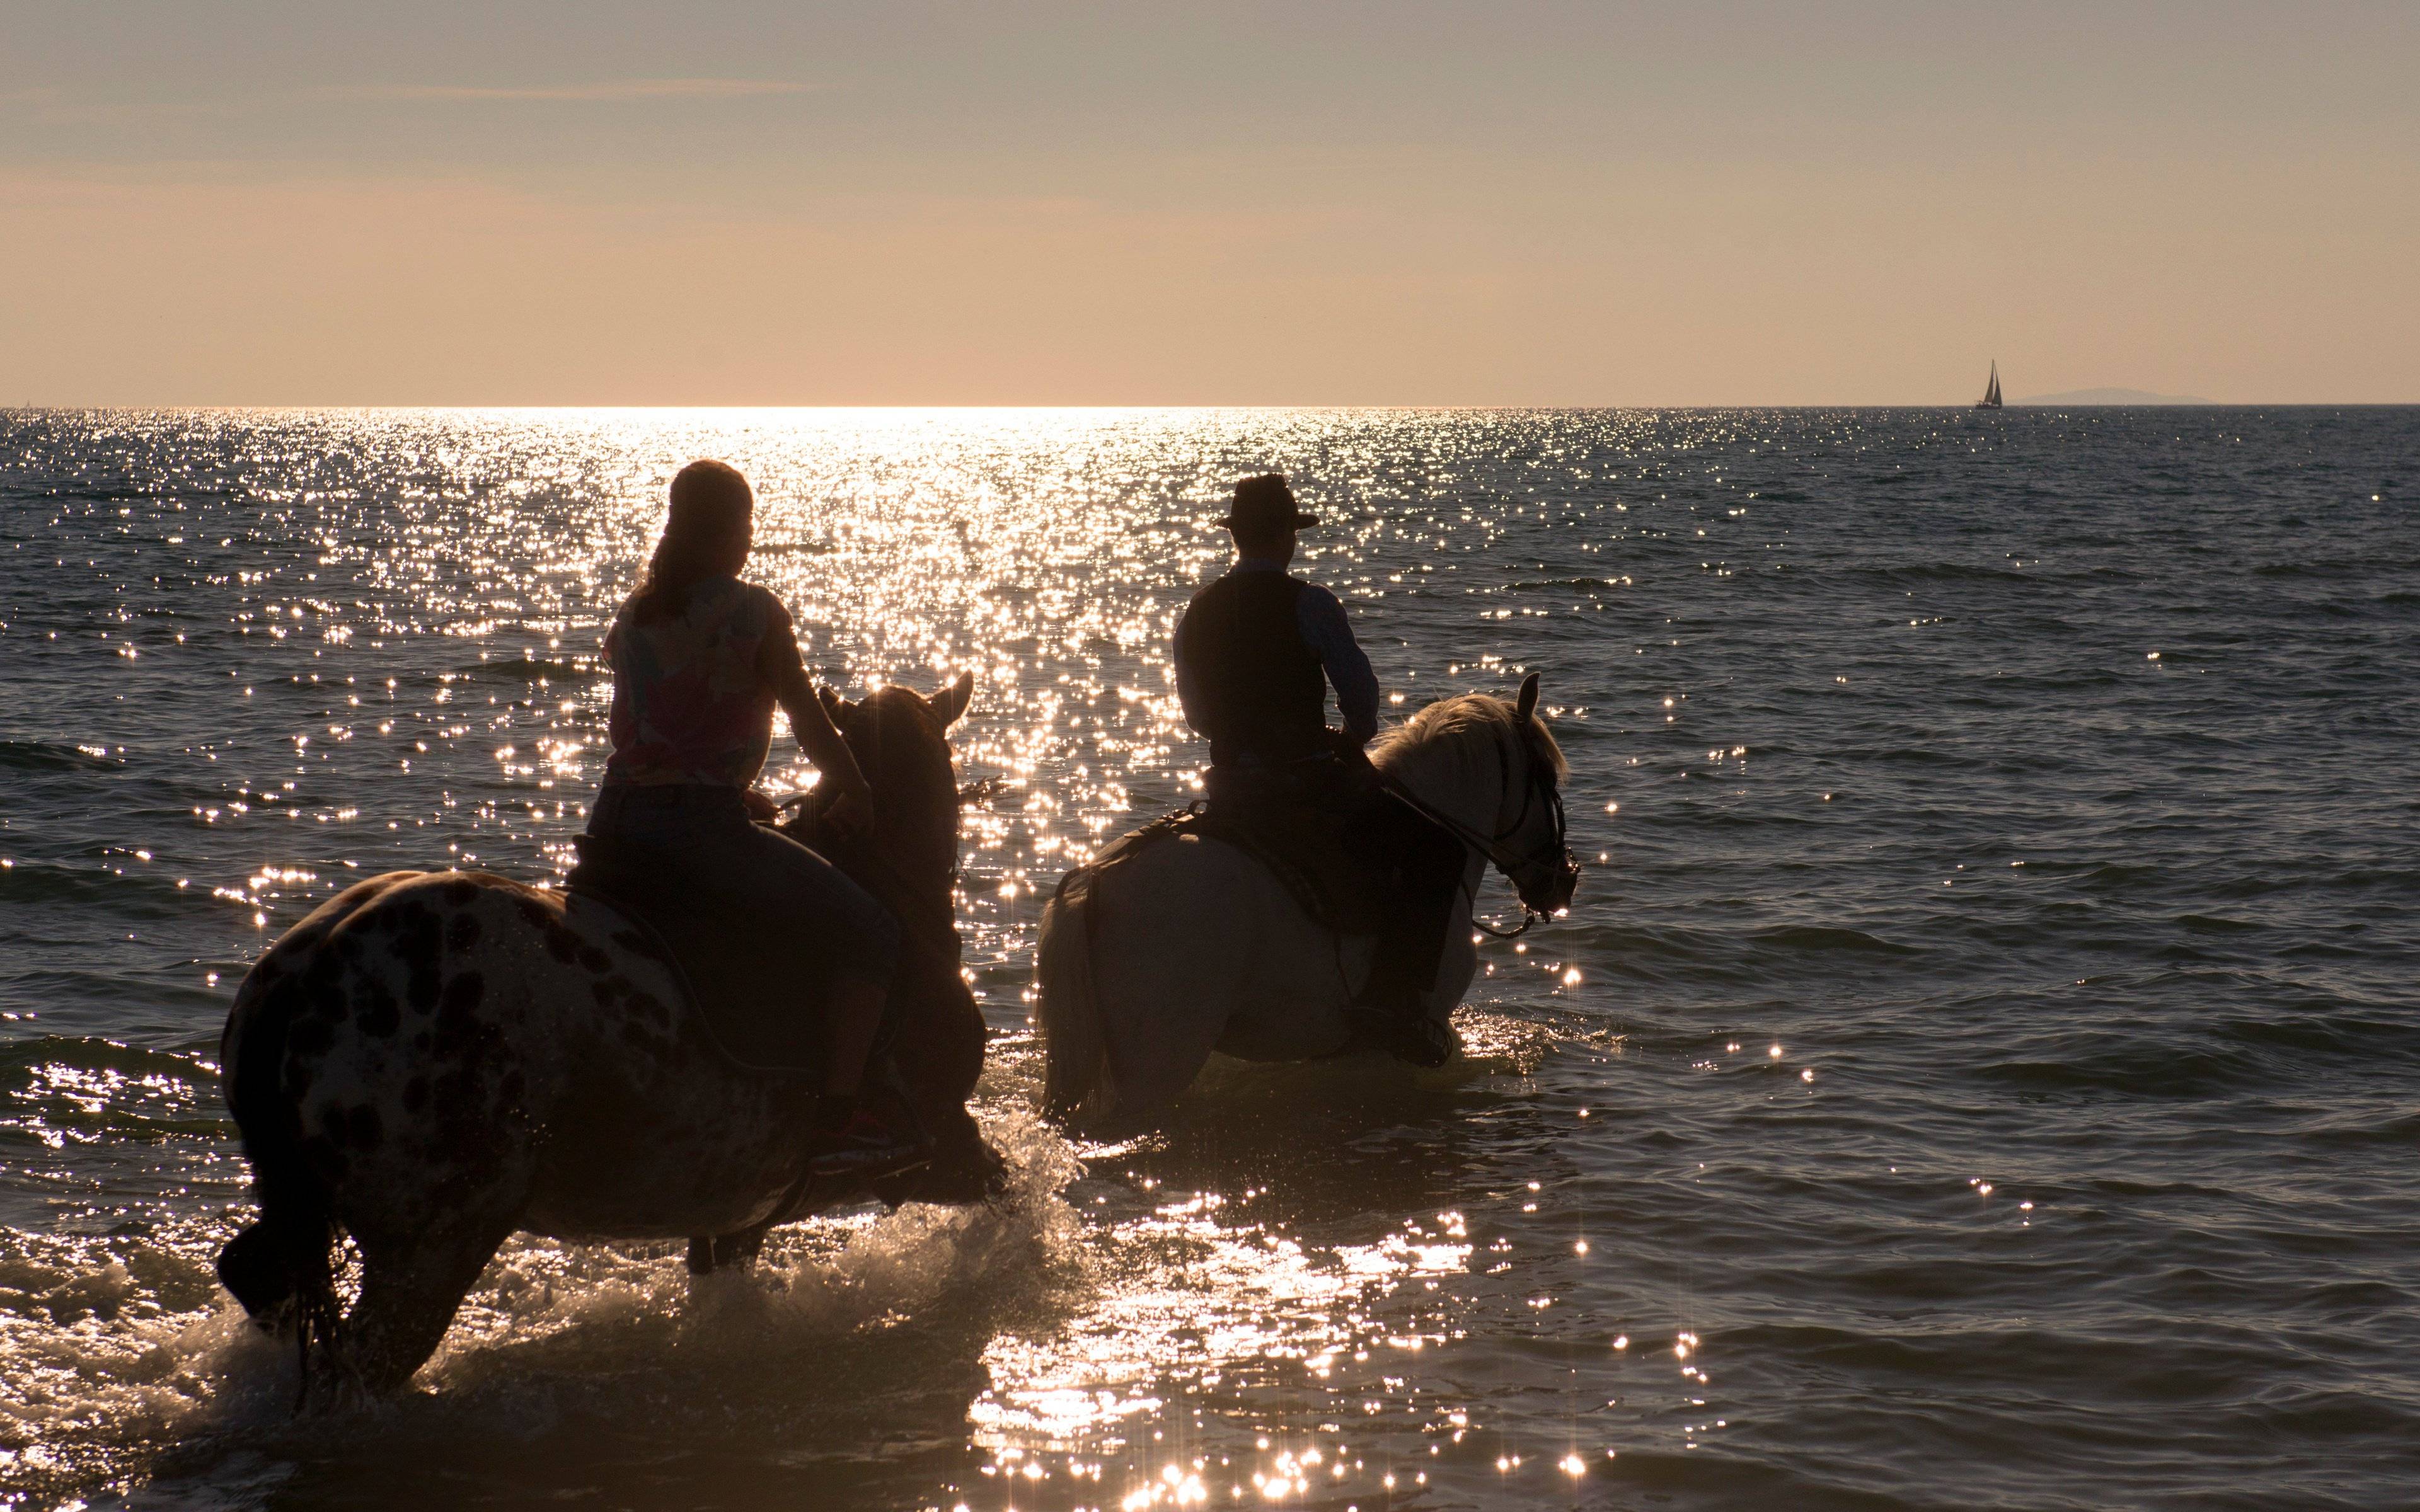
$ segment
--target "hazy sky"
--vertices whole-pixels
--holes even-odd
[[[2011,395],[2111,384],[2240,401],[2420,401],[2420,4],[1753,5],[1097,4],[375,5],[0,0],[0,403],[988,404],[1256,403],[1683,404],[1956,403],[1973,398],[1995,356]]]

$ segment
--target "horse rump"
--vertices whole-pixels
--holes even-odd
[[[225,1095],[254,1178],[260,1216],[222,1247],[215,1265],[219,1279],[258,1326],[274,1334],[295,1329],[307,1368],[312,1349],[332,1342],[340,1309],[332,1254],[339,1234],[332,1193],[304,1152],[299,1109],[282,1086],[292,1029],[306,1002],[318,947],[340,923],[394,886],[417,874],[398,872],[366,879],[329,901],[281,939],[248,974],[238,993],[221,1043]]]
[[[226,1243],[217,1255],[216,1274],[256,1326],[272,1334],[294,1333],[302,1368],[296,1405],[299,1409],[308,1389],[312,1353],[332,1346],[340,1309],[332,1257],[338,1231],[330,1194],[302,1153],[299,1119],[278,1086],[302,983],[290,974],[259,992],[256,973],[240,995],[229,1024],[235,1054],[226,1070],[226,1098],[253,1172],[261,1216]]]

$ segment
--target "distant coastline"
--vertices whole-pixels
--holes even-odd
[[[2009,402],[2017,406],[2080,407],[2102,406],[2208,406],[2217,402],[2198,396],[2165,394],[2123,388],[2092,388],[2021,398]]]

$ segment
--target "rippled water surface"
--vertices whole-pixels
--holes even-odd
[[[2223,410],[2090,412],[0,413],[0,1504],[794,1506],[2380,1507],[2420,1498],[2420,411]],[[670,472],[700,454],[747,469],[762,500],[756,573],[798,610],[816,670],[842,687],[979,674],[961,764],[1010,783],[970,825],[961,918],[995,1039],[980,1112],[1020,1164],[1015,1197],[988,1211],[856,1211],[787,1230],[758,1274],[692,1289],[672,1247],[508,1245],[409,1399],[290,1420],[291,1360],[242,1328],[208,1265],[249,1206],[212,1057],[236,981],[275,933],[348,880],[402,865],[554,875],[601,766],[606,685],[595,640],[657,528]],[[1028,1112],[1040,1068],[1025,1016],[1039,893],[1109,834],[1190,796],[1203,752],[1175,719],[1166,645],[1176,610],[1218,561],[1223,485],[1280,466],[1327,517],[1299,569],[1341,592],[1398,708],[1542,671],[1588,874],[1570,918],[1485,952],[1458,1068],[1216,1066],[1161,1135],[1113,1148],[1072,1146]]]

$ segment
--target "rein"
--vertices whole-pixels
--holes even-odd
[[[1528,772],[1522,806],[1509,826],[1490,837],[1430,805],[1395,776],[1380,770],[1380,782],[1388,792],[1490,861],[1519,888],[1518,872],[1558,853],[1568,858],[1567,823],[1560,795],[1551,779],[1542,777],[1540,763],[1524,754]],[[1544,790],[1556,820],[1554,836],[1524,853],[1514,853],[1503,842],[1525,828],[1540,792]],[[1499,930],[1472,916],[1468,921],[1475,930],[1499,939],[1512,939],[1526,933],[1540,918],[1550,917],[1522,898],[1523,920],[1512,930]],[[1509,777],[1512,766],[1500,741],[1493,746]]]
[[[782,800],[776,807],[783,813],[803,815],[806,832],[819,850],[845,850],[847,859],[862,873],[861,884],[868,886],[904,928],[921,934],[944,954],[955,959],[960,947],[952,891],[960,871],[954,863],[948,871],[939,894],[910,879],[874,840],[872,815],[866,817],[867,832],[860,837],[834,836],[827,841],[822,828],[823,813],[815,788]],[[998,778],[987,778],[956,790],[960,805],[988,803],[1002,785]]]
[[[1468,920],[1473,929],[1497,939],[1514,939],[1527,933],[1536,921],[1546,917],[1523,902],[1523,920],[1512,930],[1499,930],[1481,919],[1474,913]]]

